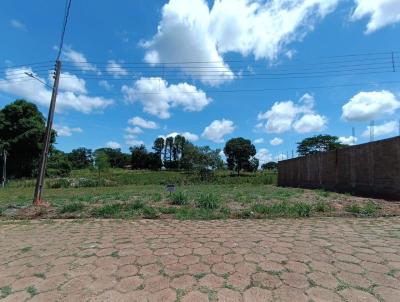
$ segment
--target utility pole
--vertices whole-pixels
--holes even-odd
[[[49,110],[47,121],[46,132],[43,144],[43,149],[40,162],[39,171],[37,178],[33,202],[34,205],[45,206],[49,205],[42,201],[42,193],[44,182],[44,178],[46,170],[48,153],[49,152],[49,148],[52,131],[52,127],[57,96],[60,76],[61,68],[61,60],[56,61],[54,81],[52,91],[52,95]]]
[[[7,151],[4,147],[3,149],[3,153],[2,155],[3,159],[2,176],[2,186],[4,189],[6,182],[7,179],[6,174],[7,157]]]

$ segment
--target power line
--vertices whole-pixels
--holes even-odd
[[[64,15],[64,19],[62,27],[61,36],[60,42],[58,50],[57,59],[55,60],[59,61],[63,47],[65,34],[68,21],[69,13],[71,5],[72,0],[66,0],[66,7]]]

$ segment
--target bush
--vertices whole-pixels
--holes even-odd
[[[197,201],[197,207],[207,209],[215,209],[219,208],[220,204],[220,202],[219,197],[212,193],[208,193],[206,194],[201,194]]]
[[[171,196],[172,204],[177,205],[185,205],[189,204],[189,200],[187,195],[183,192],[178,191],[178,192],[173,193]]]

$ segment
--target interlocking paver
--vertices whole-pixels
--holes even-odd
[[[109,220],[75,223],[60,220],[50,224],[34,221],[28,223],[2,222],[0,230],[0,284],[2,301],[174,301],[178,298],[182,301],[265,301],[313,302],[326,301],[376,301],[385,302],[398,301],[400,296],[400,239],[397,235],[400,230],[400,218],[361,219],[328,218],[303,220],[173,221],[156,221],[142,220],[131,222],[117,222]]]

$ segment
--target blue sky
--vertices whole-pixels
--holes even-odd
[[[228,138],[242,136],[255,142],[261,162],[274,159],[281,154],[291,153],[301,139],[318,134],[333,134],[348,143],[369,141],[368,128],[370,120],[375,120],[375,139],[398,135],[400,104],[399,73],[392,71],[392,50],[396,69],[400,69],[399,35],[400,31],[400,2],[396,0],[272,0],[268,1],[228,0],[209,1],[197,0],[143,1],[76,1],[72,4],[62,57],[63,66],[55,124],[58,131],[57,148],[67,151],[82,146],[94,149],[108,145],[128,150],[129,146],[143,142],[149,149],[157,136],[181,133],[197,144],[221,149]],[[49,72],[56,56],[65,1],[38,0],[34,1],[13,0],[0,2],[0,107],[19,97],[32,101],[46,114],[50,96],[50,90],[24,73],[31,72],[51,85]],[[356,131],[356,139],[350,138],[353,126]]]

